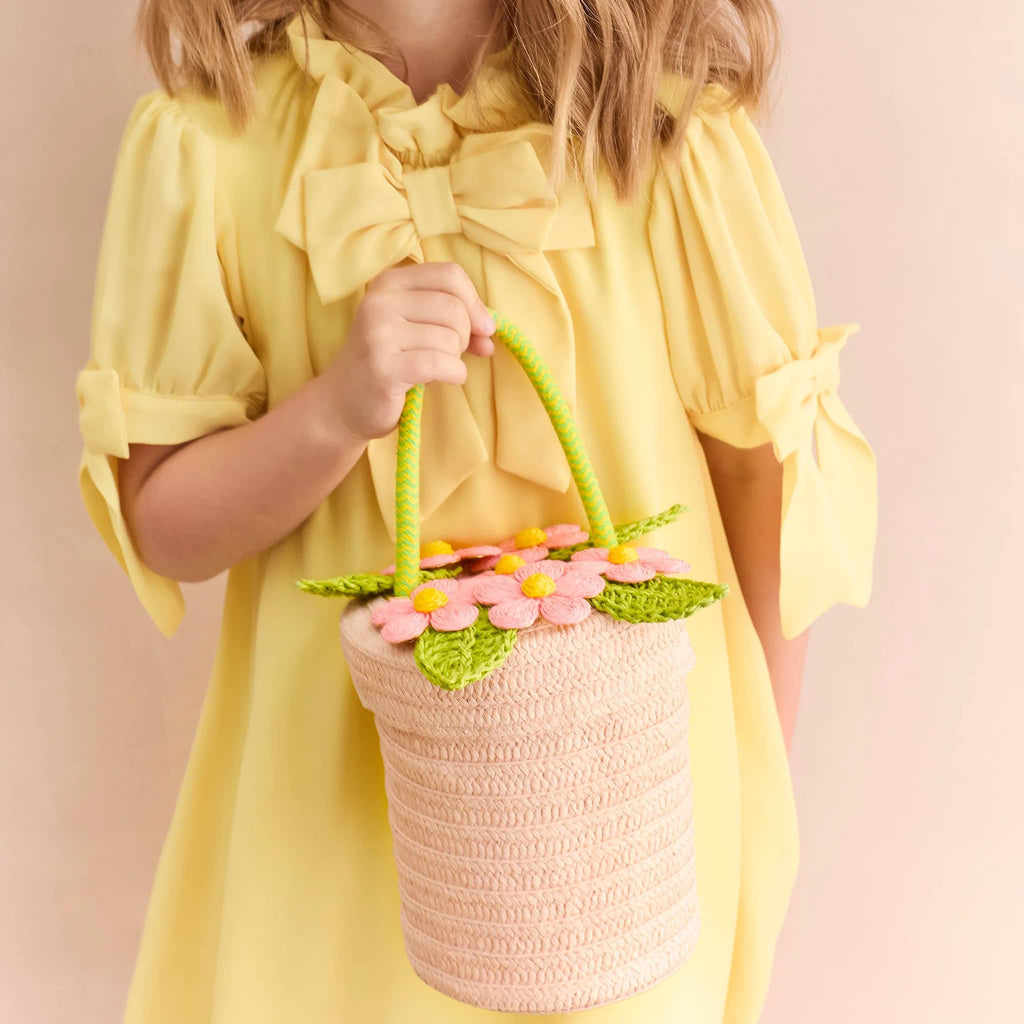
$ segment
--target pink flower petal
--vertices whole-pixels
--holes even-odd
[[[573,553],[571,557],[571,562],[607,561],[609,552],[608,548],[596,547],[598,548],[589,548]]]
[[[420,569],[427,569],[436,568],[457,563],[461,560],[457,552],[430,555],[420,560]]]
[[[610,563],[605,574],[608,579],[618,582],[627,583],[642,582],[653,578],[657,573],[654,569],[638,561],[618,565]]]
[[[569,597],[578,597],[583,598],[592,597],[601,592],[605,587],[605,581],[604,577],[594,572],[577,570],[568,572],[556,582],[556,594]]]
[[[546,560],[532,564],[530,568],[535,572],[542,571],[557,580],[563,576],[568,572],[568,567],[566,562],[558,560]]]
[[[541,614],[545,620],[554,624],[568,625],[580,622],[590,614],[591,608],[588,602],[578,597],[563,596],[556,594],[540,599],[539,603]],[[587,579],[600,578],[587,575],[581,578]]]
[[[516,550],[516,538],[512,537],[499,543],[498,548],[503,552],[510,552]]]
[[[500,555],[501,549],[495,545],[478,545],[476,546],[463,548],[456,550],[455,554],[462,559],[475,559],[485,556]]]
[[[561,548],[585,542],[588,538],[588,534],[575,524],[556,524],[545,528],[546,540],[545,542],[549,548]]]
[[[459,585],[458,590],[449,596],[449,605],[458,605],[467,604],[474,605],[477,603],[475,594],[476,586],[479,580],[479,577],[460,577],[457,581]]]
[[[640,558],[641,562],[661,573],[678,573],[687,571],[692,567],[683,560],[666,556],[664,557]]]
[[[658,558],[670,557],[668,552],[662,549],[646,546],[641,547],[639,546],[634,548],[640,560],[646,561]]]
[[[611,563],[606,561],[590,560],[584,560],[578,561],[572,560],[566,563],[567,569],[573,574],[603,574]]]
[[[514,600],[522,596],[520,587],[513,576],[503,575],[488,575],[477,578],[473,591],[475,600],[483,604],[494,605],[502,602]]]
[[[549,553],[549,548],[546,546],[535,546],[527,548],[521,549],[516,549],[514,553],[529,563],[537,562],[546,559]]]
[[[440,631],[457,631],[465,628],[474,622],[479,614],[479,607],[475,604],[458,603],[445,606],[430,613],[430,623],[433,628]]]
[[[396,617],[384,625],[381,631],[381,636],[390,643],[399,643],[414,639],[424,631],[429,623],[429,615],[413,611],[412,613]]]
[[[526,564],[511,574],[511,579],[520,584],[531,575],[542,573],[556,580],[563,576],[567,571],[566,563],[555,560],[541,560]]]
[[[371,622],[375,625],[382,625],[400,616],[409,614],[414,611],[411,599],[407,597],[393,597],[374,607],[371,611]]]
[[[456,578],[445,578],[440,578],[426,581],[416,586],[411,593],[411,597],[414,597],[422,591],[429,588],[439,590],[444,592],[450,597],[456,595],[461,588],[461,581]]]
[[[692,567],[681,559],[674,558],[667,552],[661,549],[650,547],[636,547],[639,560],[661,572],[667,573],[687,571]]]
[[[489,610],[489,619],[492,625],[502,629],[519,628],[524,628],[533,624],[537,619],[540,609],[540,602],[536,599],[520,597],[516,599],[497,604]]]

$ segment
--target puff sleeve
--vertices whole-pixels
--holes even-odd
[[[215,141],[190,118],[176,99],[160,90],[140,96],[130,113],[117,155],[96,268],[88,361],[75,380],[83,447],[78,480],[89,517],[127,574],[141,602],[160,631],[169,636],[179,627],[185,605],[179,584],[150,570],[139,557],[122,514],[118,483],[118,460],[129,457],[129,443],[176,444],[254,419],[265,408],[266,382],[262,364],[248,341],[227,293],[227,276],[217,243],[225,222],[218,209]]]
[[[840,350],[859,324],[819,327],[812,285],[796,228],[769,155],[745,108],[728,110],[700,101],[687,128],[687,141],[679,157],[660,154],[649,216],[649,235],[663,301],[674,378],[689,419],[697,430],[743,449],[769,443],[783,467],[780,549],[780,605],[783,636],[795,637],[836,601],[863,607],[869,600],[877,522],[877,479],[875,453],[838,396]],[[713,101],[724,97],[722,87],[711,86],[705,97]]]

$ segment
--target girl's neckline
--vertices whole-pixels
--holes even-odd
[[[502,48],[487,55],[484,59],[477,75],[467,83],[461,92],[446,81],[438,83],[431,92],[421,100],[417,101],[411,87],[378,58],[366,51],[349,43],[341,44],[351,50],[354,57],[364,63],[374,74],[388,78],[397,90],[406,90],[414,106],[425,106],[433,100],[438,92],[443,90],[455,98],[462,99],[482,86],[489,74],[506,66],[512,51],[511,41]]]

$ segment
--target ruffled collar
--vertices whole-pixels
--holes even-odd
[[[328,38],[316,23],[307,21],[304,29],[302,17],[296,13],[286,27],[291,56],[301,69],[307,67],[312,77],[319,82],[329,75],[336,76],[361,96],[371,111],[391,110],[405,113],[406,119],[429,119],[440,114],[466,131],[511,128],[531,119],[531,103],[520,85],[512,64],[512,43],[486,56],[478,73],[460,95],[449,83],[440,83],[432,95],[418,102],[409,86],[376,57],[352,44]]]

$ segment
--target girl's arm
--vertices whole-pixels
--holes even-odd
[[[119,486],[124,514],[140,557],[152,571],[187,583],[204,580],[261,551],[298,527],[351,470],[368,442],[351,435],[333,411],[323,377],[315,378],[261,418],[243,426],[222,430],[179,445],[130,444],[130,458],[119,465]]]
[[[128,459],[118,463],[118,483],[124,515],[140,558],[155,573],[181,581],[202,581],[267,549],[299,527],[350,472],[371,438],[384,436],[396,426],[410,386],[435,381],[460,385],[466,380],[465,353],[492,355],[495,325],[466,272],[455,263],[427,262],[388,269],[374,278],[358,306],[344,346],[326,370],[256,420],[176,445],[130,445]]]
[[[742,593],[765,653],[786,748],[790,750],[797,714],[809,629],[789,641],[781,633],[779,606],[779,539],[781,526],[782,466],[777,462],[770,444],[748,449],[740,449],[703,433],[697,432],[705,453]]]

